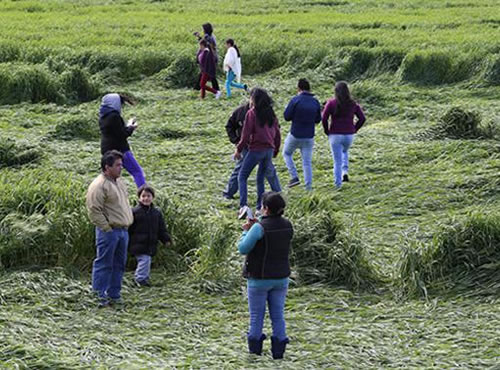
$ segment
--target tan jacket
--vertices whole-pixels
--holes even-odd
[[[90,220],[96,226],[106,232],[114,228],[128,228],[133,222],[133,215],[128,200],[128,193],[126,185],[120,177],[115,181],[101,173],[89,186],[86,197],[86,203]]]

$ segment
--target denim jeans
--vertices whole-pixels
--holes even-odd
[[[336,188],[342,186],[342,174],[348,172],[348,161],[349,157],[348,155],[348,151],[353,142],[354,136],[353,134],[334,134],[329,135],[329,139],[334,163],[334,170],[333,170]]]
[[[227,97],[230,98],[231,96],[231,87],[239,88],[241,89],[245,89],[245,87],[243,84],[235,82],[234,79],[235,81],[236,76],[232,70],[228,70],[226,77],[226,82],[225,82]]]
[[[281,192],[281,188],[273,163],[272,165],[273,148],[261,151],[249,151],[244,160],[243,161],[238,178],[240,195],[240,207],[247,205],[247,179],[254,168],[259,164],[256,181],[257,183],[257,201],[256,208],[261,209],[262,195],[265,190],[264,180],[266,172],[272,171],[275,177],[276,182],[273,191]]]
[[[248,335],[248,338],[253,339],[260,339],[262,334],[267,301],[267,303],[272,325],[273,336],[278,338],[281,342],[286,339],[286,328],[284,316],[284,309],[287,290],[287,286],[277,288],[273,287],[265,288],[260,288],[248,287],[248,302],[250,318],[250,323]]]
[[[297,170],[293,159],[293,155],[296,149],[300,149],[301,154],[305,185],[307,190],[312,190],[312,156],[314,144],[314,138],[296,138],[289,132],[285,141],[283,152],[283,157],[290,175],[292,179],[298,178]]]
[[[127,151],[123,153],[123,166],[132,176],[138,188],[146,183],[145,178],[143,170],[133,155],[132,151]]]
[[[92,276],[92,284],[93,290],[97,292],[100,298],[108,297],[112,299],[119,299],[121,290],[122,280],[125,268],[127,257],[127,249],[129,238],[128,230],[121,228],[113,229],[107,233],[96,227],[96,238],[97,256],[93,263]]]
[[[135,280],[138,282],[149,280],[150,276],[151,264],[152,257],[149,255],[144,254],[142,255],[138,255],[136,256],[137,262],[137,266],[135,272]]]
[[[237,160],[235,167],[233,171],[230,176],[228,183],[224,192],[224,196],[231,198],[237,193],[239,188],[238,183],[238,178],[241,167],[246,156],[249,150],[244,149],[241,153],[241,158]],[[280,191],[280,185],[274,165],[271,162],[271,166],[269,166],[265,174],[265,178],[266,178],[270,186],[272,191]]]

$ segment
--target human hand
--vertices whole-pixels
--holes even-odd
[[[241,159],[241,153],[236,149],[233,155],[234,159],[238,160]]]
[[[242,225],[242,229],[246,231],[248,231],[257,221],[257,219],[255,218],[248,218],[246,222]]]

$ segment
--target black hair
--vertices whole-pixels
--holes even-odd
[[[123,154],[117,150],[111,150],[104,153],[101,159],[101,170],[104,171],[106,170],[106,166],[111,167],[112,167],[117,159],[123,159]]]
[[[339,116],[354,103],[349,90],[347,83],[344,81],[338,81],[335,86],[335,95],[337,103],[334,111],[333,116]]]
[[[228,44],[235,48],[237,52],[238,57],[242,57],[241,56],[239,49],[235,43],[233,39],[227,39],[226,42]]]
[[[128,95],[121,93],[119,93],[120,99],[121,104],[127,103],[131,105],[135,105],[135,103],[133,99]]]
[[[253,88],[250,94],[253,105],[255,109],[258,120],[258,124],[263,127],[267,124],[271,127],[274,123],[276,116],[272,106],[273,104],[272,98],[269,95],[265,89],[259,88]]]
[[[302,78],[298,80],[298,84],[297,86],[300,90],[305,91],[310,91],[310,84],[308,80],[304,78]]]
[[[204,46],[206,48],[210,47],[209,46],[209,42],[205,39],[201,39],[199,42],[199,44]]]
[[[202,27],[204,31],[204,33],[209,35],[211,36],[213,32],[213,28],[211,24],[212,23],[206,23],[202,25]]]
[[[262,205],[268,209],[271,215],[279,216],[283,215],[285,207],[286,207],[286,203],[283,197],[279,193],[275,192],[265,192],[262,197]]]
[[[137,191],[137,196],[140,197],[143,192],[147,192],[151,194],[154,199],[155,195],[155,192],[153,188],[147,184],[144,184],[140,186]]]

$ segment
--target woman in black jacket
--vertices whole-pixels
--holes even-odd
[[[99,115],[99,123],[101,134],[101,155],[111,150],[119,150],[123,155],[123,166],[133,177],[138,188],[145,184],[145,178],[143,170],[135,158],[126,139],[137,129],[137,124],[134,118],[130,119],[126,126],[121,114],[121,109],[124,101],[132,105],[134,104],[129,97],[115,93],[105,95],[102,99]]]
[[[171,239],[167,231],[163,215],[159,209],[153,206],[152,202],[154,198],[154,190],[149,186],[145,184],[138,189],[139,205],[133,208],[134,223],[129,227],[129,252],[137,258],[137,267],[135,273],[135,279],[137,284],[141,286],[150,286],[150,277],[151,259],[156,253],[158,240],[165,244],[170,243]]]

